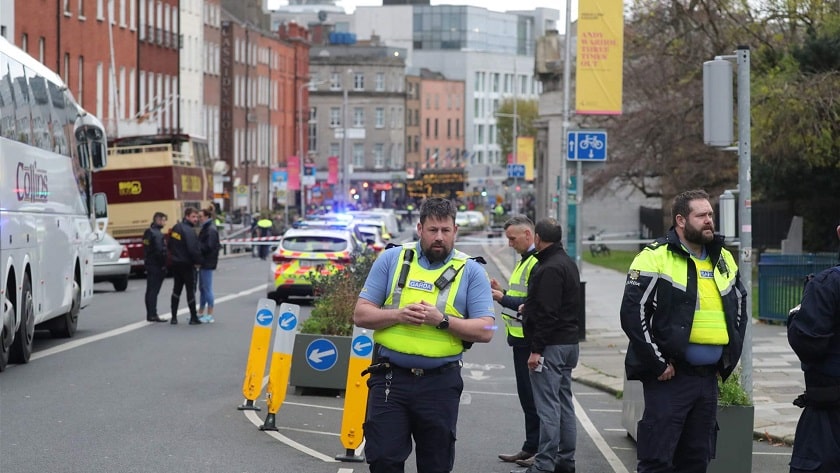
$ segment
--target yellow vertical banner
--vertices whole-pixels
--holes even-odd
[[[622,114],[623,50],[623,0],[579,0],[576,72],[576,114],[611,115]]]
[[[524,164],[525,168],[525,181],[534,181],[534,137],[520,136],[517,139],[517,151],[516,156],[517,160],[517,164]]]

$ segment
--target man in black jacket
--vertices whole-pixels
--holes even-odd
[[[840,266],[835,266],[820,273],[807,283],[800,306],[792,312],[788,325],[788,341],[802,363],[807,391],[793,403],[804,409],[798,422],[790,465],[790,473],[810,472],[823,473],[840,471],[840,371]],[[840,225],[835,230],[840,239]]]
[[[171,298],[171,324],[177,324],[177,313],[182,289],[186,286],[187,296],[187,303],[190,313],[189,325],[197,325],[203,323],[198,319],[195,301],[195,270],[202,262],[198,237],[195,231],[195,227],[198,221],[198,209],[191,207],[185,208],[184,219],[173,227],[169,239],[169,249],[172,261],[172,270],[174,282]]]
[[[571,371],[577,364],[579,355],[578,332],[580,297],[580,280],[578,268],[562,247],[562,229],[555,219],[547,218],[536,223],[534,241],[537,251],[536,257],[538,262],[531,273],[523,314],[523,330],[531,351],[528,362],[534,399],[540,422],[539,447],[532,466],[525,473],[549,472],[566,473],[575,472],[576,421],[571,390]]]
[[[167,257],[167,249],[162,231],[167,221],[167,215],[161,212],[155,212],[152,222],[143,234],[144,264],[146,275],[146,283],[145,302],[147,322],[164,322],[165,320],[159,318],[157,311],[157,300],[165,275],[165,268]]]

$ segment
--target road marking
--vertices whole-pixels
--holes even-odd
[[[584,409],[573,395],[573,401],[575,409],[576,417],[596,446],[601,452],[603,456],[612,467],[614,473],[629,473],[629,472],[598,431],[598,430],[586,414]]]
[[[600,412],[613,413],[624,412],[620,409],[590,409],[590,412]]]
[[[141,321],[133,323],[99,334],[70,341],[57,346],[34,353],[30,356],[30,361],[36,360],[61,353],[76,348],[98,341],[126,333],[152,325],[157,324],[154,322]],[[217,304],[252,294],[256,292],[265,290],[266,284],[261,285],[216,299]],[[184,308],[178,311],[179,316],[189,312],[189,308]],[[166,319],[171,318],[171,312],[165,314],[161,317]]]
[[[324,462],[333,463],[339,462],[333,458],[308,447],[285,436],[275,431],[262,431],[266,434],[288,446]],[[255,411],[244,411],[246,417],[255,425],[263,425],[263,420],[259,418]]]

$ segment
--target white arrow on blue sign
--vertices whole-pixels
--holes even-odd
[[[361,335],[353,339],[352,344],[352,349],[355,355],[361,357],[365,357],[369,356],[372,351],[373,346],[373,342],[369,336],[365,335]]]
[[[278,319],[278,325],[281,329],[286,331],[290,331],[294,330],[297,324],[297,317],[292,311],[288,311],[281,314]]]
[[[337,360],[337,348],[330,340],[321,338],[314,340],[307,346],[306,353],[307,362],[312,369],[319,371],[326,371],[332,368],[335,364]]]
[[[567,161],[606,161],[607,155],[607,131],[579,131],[569,131],[567,135],[568,146]]]
[[[274,316],[272,311],[264,308],[260,310],[256,313],[256,321],[260,326],[267,327],[271,325]]]

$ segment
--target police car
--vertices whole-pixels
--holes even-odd
[[[311,276],[331,274],[342,270],[351,263],[353,257],[366,253],[365,245],[355,236],[353,228],[335,228],[320,226],[304,226],[300,228],[293,228],[286,231],[278,247],[273,253],[269,273],[269,286],[268,297],[278,302],[283,301],[290,297],[314,297]]]

